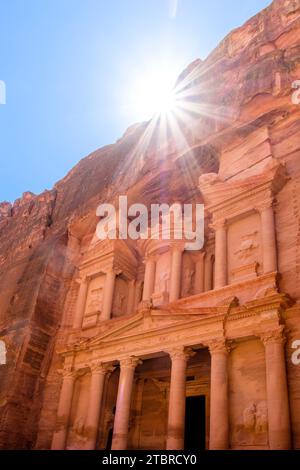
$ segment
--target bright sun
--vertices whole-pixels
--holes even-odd
[[[155,70],[155,74],[150,72],[145,73],[143,76],[139,76],[135,79],[130,99],[134,114],[138,119],[145,120],[151,119],[156,115],[168,114],[173,112],[178,104],[176,94],[174,88],[176,78],[178,74],[174,73],[170,67],[162,67]]]

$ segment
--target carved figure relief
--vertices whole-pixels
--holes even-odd
[[[257,434],[262,433],[266,433],[268,427],[267,404],[265,401],[262,401],[258,403],[252,403],[248,405],[245,409],[243,413],[243,421],[245,430],[249,432],[255,433]]]
[[[99,289],[95,289],[90,292],[87,304],[87,307],[86,312],[88,313],[92,312],[101,311],[102,309],[103,294],[103,290],[104,289],[100,288]]]
[[[253,252],[254,252],[258,249],[259,245],[257,240],[258,236],[258,232],[256,231],[245,235],[241,237],[241,242],[239,248],[233,253],[241,260],[246,260],[253,257]]]
[[[158,258],[156,270],[155,289],[155,293],[158,293],[169,292],[170,282],[170,254],[171,253],[168,252],[164,253]]]
[[[191,296],[193,292],[192,293],[193,288],[195,271],[193,267],[189,266],[186,266],[183,271],[182,280],[182,294],[181,292],[182,297],[186,297]]]
[[[127,283],[124,279],[118,278],[117,277],[113,301],[113,305],[112,309],[114,317],[118,317],[126,314],[127,301],[128,297],[128,290]]]

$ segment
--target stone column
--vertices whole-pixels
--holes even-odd
[[[204,292],[204,266],[205,252],[201,252],[199,255],[199,258],[196,263],[195,282],[195,294],[200,294]]]
[[[128,292],[127,311],[127,315],[134,313],[135,309],[134,310],[135,298],[135,280],[130,280],[128,284]]]
[[[228,449],[229,443],[229,414],[228,391],[228,372],[227,368],[228,356],[228,349],[224,340],[215,340],[209,344],[209,348],[211,356],[211,381],[210,404],[210,450],[224,450]]]
[[[213,289],[213,266],[212,255],[210,254],[206,254],[205,257],[205,263],[204,267],[205,271],[204,276],[204,290],[205,292],[210,291]]]
[[[261,219],[262,241],[263,247],[263,265],[264,273],[268,273],[277,271],[277,256],[276,235],[276,231],[274,213],[273,207],[271,202],[263,206],[258,209],[260,213]]]
[[[85,277],[81,279],[78,296],[77,298],[75,314],[73,324],[73,328],[77,329],[82,327],[82,323],[85,309],[87,295],[88,287],[88,281],[86,277]]]
[[[112,445],[112,450],[126,450],[127,446],[131,399],[133,384],[134,374],[136,366],[142,362],[137,357],[131,357],[120,361],[120,374],[116,407]]]
[[[105,380],[107,375],[113,372],[114,368],[106,364],[98,363],[96,362],[90,366],[91,372],[91,378],[88,402],[87,405],[87,415],[85,425],[85,433],[87,437],[86,448],[88,450],[94,450],[96,445],[97,434],[102,402]]]
[[[167,443],[166,450],[184,450],[185,418],[186,392],[186,371],[188,358],[193,354],[192,350],[179,347],[169,352],[172,361],[171,372],[170,392],[169,399],[168,425],[167,438]]]
[[[144,282],[143,299],[141,300],[146,301],[151,300],[151,297],[154,291],[155,276],[156,264],[154,257],[147,257],[146,260],[145,275]]]
[[[290,416],[289,407],[289,400],[287,382],[284,345],[285,341],[284,330],[283,326],[273,331],[263,333],[261,337],[265,347],[266,373],[267,398],[268,414],[268,422],[269,444],[271,450],[287,450],[291,448]]]
[[[134,447],[135,449],[139,449],[140,441],[140,429],[142,413],[143,397],[143,395],[145,380],[144,378],[138,378],[136,384],[136,393],[134,399],[134,414],[135,418],[134,423],[134,432],[133,439]]]
[[[134,310],[136,311],[140,302],[142,298],[142,281],[136,281],[135,290]]]
[[[74,389],[74,385],[76,374],[71,368],[67,368],[62,371],[63,379],[60,395],[57,413],[57,417],[55,430],[53,436],[51,448],[53,450],[64,450],[65,448],[67,437],[72,401],[73,393]]]
[[[169,301],[172,302],[177,300],[180,298],[181,284],[181,276],[182,264],[183,248],[181,247],[173,247],[171,254],[171,267],[170,288]]]
[[[214,288],[217,289],[221,288],[227,285],[227,229],[225,220],[221,220],[214,224],[215,232],[215,284]]]
[[[116,272],[113,268],[111,270],[107,272],[106,277],[104,289],[104,296],[103,300],[102,311],[101,320],[106,321],[104,320],[109,320],[111,317],[111,313],[113,301],[114,288],[115,284]]]

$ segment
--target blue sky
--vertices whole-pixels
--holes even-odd
[[[149,118],[136,104],[139,99],[136,89],[142,90],[145,83],[149,84],[149,77],[160,76],[161,70],[166,69],[175,79],[185,66],[197,58],[204,58],[230,30],[240,25],[269,4],[270,0],[164,0],[0,0],[0,79],[6,83],[6,105],[0,105],[0,201],[8,200],[12,201],[27,190],[38,193],[51,187],[84,156],[102,146],[115,142],[132,123]]]

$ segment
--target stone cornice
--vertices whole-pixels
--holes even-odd
[[[220,180],[217,174],[204,175],[199,179],[200,187],[200,191],[206,194],[207,204],[207,209],[209,213],[222,213],[222,218],[227,217],[227,213],[230,218],[235,212],[234,206],[242,205],[243,209],[239,212],[246,212],[252,209],[262,201],[271,202],[275,196],[282,188],[288,179],[286,173],[285,167],[276,161],[274,161],[272,166],[267,169],[264,173],[254,176],[249,177],[243,180],[233,181],[224,181]]]

